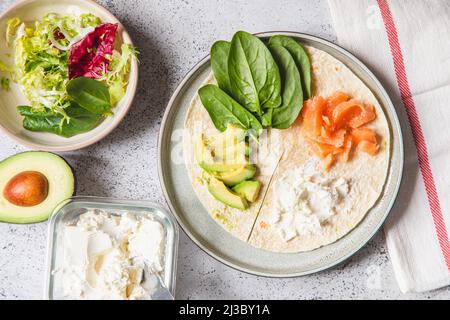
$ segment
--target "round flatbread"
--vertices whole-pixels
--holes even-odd
[[[312,162],[319,170],[320,160],[313,155],[305,142],[301,129],[301,124],[295,123],[291,128],[283,130],[269,129],[263,139],[266,157],[258,157],[256,164],[261,170],[255,178],[264,184],[257,202],[251,204],[249,209],[242,211],[225,206],[211,196],[202,180],[202,169],[196,164],[194,156],[194,143],[201,132],[217,132],[198,96],[195,96],[188,111],[185,123],[184,142],[184,153],[187,167],[195,192],[213,219],[233,235],[255,247],[276,252],[293,252],[308,251],[332,243],[349,232],[359,223],[375,204],[381,194],[388,172],[390,149],[390,135],[389,126],[383,110],[372,92],[355,74],[342,63],[326,52],[310,47],[305,47],[311,59],[312,71],[313,95],[326,97],[337,91],[343,91],[355,99],[375,107],[377,118],[366,126],[374,129],[379,137],[380,150],[374,157],[358,150],[347,163],[336,163],[326,175],[330,179],[344,178],[350,185],[346,201],[349,205],[337,210],[321,227],[320,232],[298,235],[286,241],[277,225],[273,221],[275,197],[274,187],[278,181],[297,168]],[[205,82],[215,83],[212,74]]]

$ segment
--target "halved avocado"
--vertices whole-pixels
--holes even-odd
[[[195,146],[195,157],[197,162],[201,168],[210,173],[217,172],[219,173],[232,171],[237,170],[243,167],[243,164],[230,164],[222,162],[217,162],[215,161],[211,151],[206,143],[205,138],[202,133],[199,137],[197,142]]]
[[[236,193],[244,197],[250,202],[255,202],[258,197],[262,185],[260,181],[254,180],[246,180],[248,181],[243,181],[238,184],[232,188]]]
[[[241,210],[246,210],[249,206],[249,205],[245,198],[239,195],[232,191],[221,181],[212,177],[208,180],[208,190],[215,199],[223,203],[228,206]]]
[[[255,175],[256,171],[256,166],[254,165],[246,165],[234,171],[217,174],[216,177],[222,181],[228,186],[233,186],[238,184],[241,182],[251,178]]]
[[[46,152],[29,151],[17,154],[6,159],[0,162],[0,221],[12,223],[33,223],[43,221],[47,219],[59,203],[71,197],[74,193],[75,179],[71,168],[62,158],[57,155]]]

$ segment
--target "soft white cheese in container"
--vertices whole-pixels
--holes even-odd
[[[60,269],[64,296],[71,299],[150,299],[156,287],[158,281],[154,273],[163,271],[164,255],[165,232],[162,224],[149,216],[137,215],[127,213],[120,215],[115,215],[99,210],[92,210],[81,215],[76,223],[72,225],[66,225],[63,229],[63,264]]]

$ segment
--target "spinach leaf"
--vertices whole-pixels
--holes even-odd
[[[53,133],[68,138],[91,130],[98,126],[103,119],[102,115],[95,114],[88,111],[75,103],[72,103],[69,107],[65,108],[65,112],[71,118],[68,120],[63,118],[63,116],[48,109],[41,111],[37,111],[28,106],[19,106],[18,110],[21,115],[24,116],[23,123],[24,128],[31,131]]]
[[[249,110],[261,116],[264,109],[275,108],[281,104],[281,81],[278,67],[268,49],[259,38],[243,31],[239,31],[233,36],[228,61],[228,71],[230,80],[232,95],[238,102]]]
[[[211,48],[210,52],[211,58],[211,65],[214,76],[217,81],[219,87],[228,94],[231,94],[230,81],[228,73],[228,58],[231,46],[230,42],[224,41],[216,41]]]
[[[110,100],[110,96],[109,91],[107,86],[100,82],[90,78],[84,77],[79,77],[69,81],[66,88],[68,94],[73,101],[83,108],[95,114],[101,115],[107,113],[112,107]]]
[[[283,102],[281,106],[274,109],[272,119],[272,128],[284,129],[289,128],[297,118],[303,104],[303,96],[300,73],[293,58],[287,49],[278,45],[270,45],[269,48],[281,71],[282,87],[282,98]]]
[[[265,129],[266,128],[271,127],[272,125],[273,108],[268,108],[265,113],[260,117],[261,123]]]
[[[212,84],[208,84],[200,88],[198,92],[201,101],[211,118],[216,128],[223,133],[229,123],[234,124],[246,130],[253,129],[259,134],[259,132],[262,128],[262,126],[258,119],[246,109],[238,103],[231,97],[218,87]]]
[[[18,106],[17,109],[19,114],[26,117],[28,116],[33,117],[51,117],[56,115],[56,113],[47,108],[46,108],[42,110],[38,110],[29,106]],[[61,118],[62,120],[62,115]]]
[[[308,55],[304,49],[297,41],[292,38],[288,36],[281,35],[278,35],[270,37],[269,42],[269,46],[278,45],[283,47],[287,49],[294,59],[299,71],[301,72],[302,84],[304,95],[305,100],[311,97],[311,67],[310,60]]]

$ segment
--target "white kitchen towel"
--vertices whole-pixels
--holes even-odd
[[[405,149],[405,164],[403,180],[398,199],[384,227],[388,249],[399,286],[403,292],[414,291],[420,292],[450,285],[450,246],[448,234],[450,227],[450,26],[450,2],[445,0],[424,1],[420,0],[329,0],[330,9],[339,44],[359,57],[379,78],[388,92],[396,108],[403,130]]]

